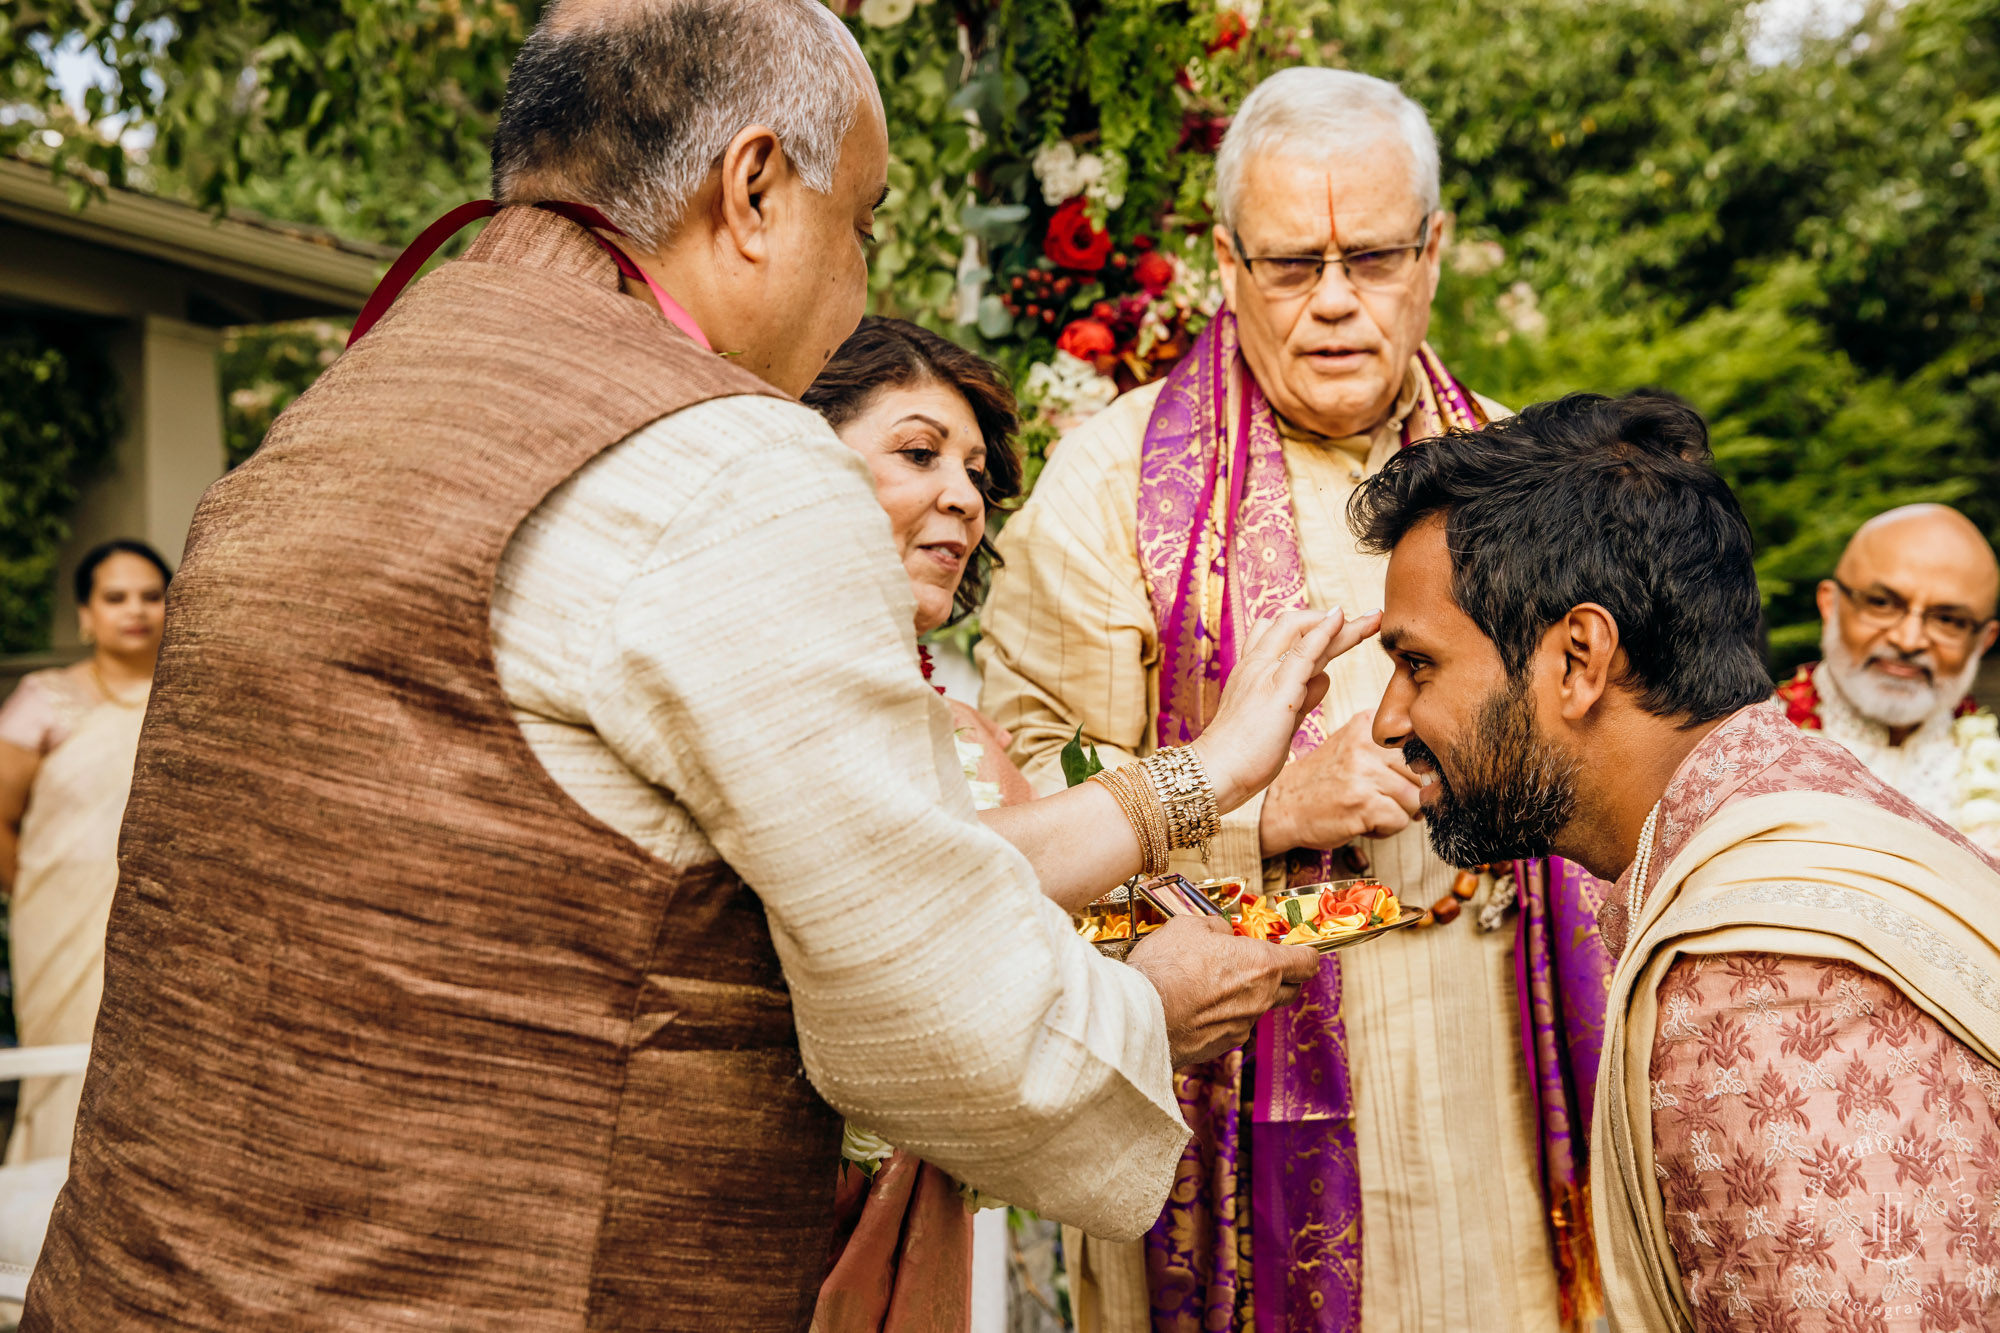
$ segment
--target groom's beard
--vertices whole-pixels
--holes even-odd
[[[1536,858],[1551,855],[1553,839],[1570,823],[1575,814],[1578,764],[1541,735],[1524,687],[1498,690],[1484,702],[1467,742],[1446,748],[1455,782],[1446,778],[1446,763],[1414,736],[1402,746],[1406,761],[1427,764],[1439,791],[1425,814],[1432,846],[1441,859],[1463,869],[1516,858]]]

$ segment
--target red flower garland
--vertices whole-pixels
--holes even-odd
[[[1803,730],[1823,730],[1820,696],[1813,681],[1813,674],[1819,664],[1814,661],[1800,666],[1790,678],[1776,688],[1776,697],[1785,705],[1789,721]],[[1953,719],[1967,717],[1978,710],[1977,700],[1969,694],[1957,704],[1953,711]]]
[[[1823,724],[1820,715],[1820,698],[1811,676],[1817,663],[1808,663],[1800,667],[1789,680],[1777,687],[1776,696],[1785,704],[1788,720],[1801,729],[1810,730],[1823,730]]]

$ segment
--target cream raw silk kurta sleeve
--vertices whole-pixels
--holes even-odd
[[[1536,1126],[1518,1044],[1512,927],[1481,934],[1475,920],[1482,897],[1451,926],[1407,932],[1341,954],[1343,1002],[1356,1098],[1355,1123],[1363,1197],[1363,1328],[1411,1333],[1555,1329],[1558,1319],[1556,1284],[1537,1182]],[[1123,397],[1060,442],[1028,503],[1006,525],[999,542],[1005,562],[982,618],[983,711],[1014,734],[1013,755],[1041,791],[1061,786],[1058,752],[1079,725],[1111,767],[1152,749],[1159,646],[1135,536],[1140,444],[1159,386],[1147,386]],[[1395,416],[1370,438],[1340,441],[1286,435],[1284,451],[1312,607],[1368,612],[1382,606],[1385,560],[1360,554],[1344,521],[1348,496],[1395,449],[1414,390],[1407,390]],[[1431,853],[1420,826],[1365,846],[1375,873],[1409,902],[1425,905],[1448,893],[1454,872]],[[1391,673],[1387,657],[1371,643],[1334,662],[1326,710],[1331,726],[1376,706]],[[1176,867],[1195,874],[1259,874],[1256,802],[1229,818],[1205,865],[1185,857]],[[1114,1295],[1138,1281],[1139,1248],[1123,1247],[1124,1277],[1109,1247],[1093,1247],[1091,1262],[1116,1308],[1105,1313],[1106,1333],[1137,1333],[1144,1320]]]
[[[813,412],[783,400],[735,396],[677,412],[614,446],[552,493],[514,535],[498,576],[491,621],[498,674],[533,750],[556,780],[590,813],[676,866],[724,858],[762,898],[788,983],[808,1074],[835,1109],[972,1184],[1053,1216],[1131,1236],[1146,1228],[1162,1203],[1186,1134],[1173,1100],[1162,1004],[1141,974],[1097,956],[1040,890],[1026,860],[978,822],[953,740],[951,714],[916,669],[912,597],[864,468]]]

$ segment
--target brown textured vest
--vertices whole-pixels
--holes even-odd
[[[208,491],[178,577],[124,829],[102,1007],[69,1177],[32,1284],[24,1330],[116,1330],[803,1330],[828,1254],[840,1125],[803,1076],[787,994],[758,900],[724,864],[669,867],[584,813],[537,764],[502,697],[491,657],[488,595],[509,537],[546,494],[608,446],[656,418],[715,396],[774,391],[682,337],[649,308],[620,294],[614,266],[576,225],[534,210],[506,209],[467,252],[419,284],[279,420],[256,457]]]

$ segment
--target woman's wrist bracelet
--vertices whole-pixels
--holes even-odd
[[[1188,745],[1161,749],[1142,763],[1166,811],[1170,846],[1176,849],[1199,849],[1205,859],[1207,845],[1220,831],[1220,817],[1213,791],[1197,752]]]
[[[1142,875],[1157,875],[1166,872],[1171,844],[1167,809],[1157,793],[1143,763],[1133,763],[1114,769],[1102,770],[1091,778],[1111,793],[1131,826],[1140,848]]]

